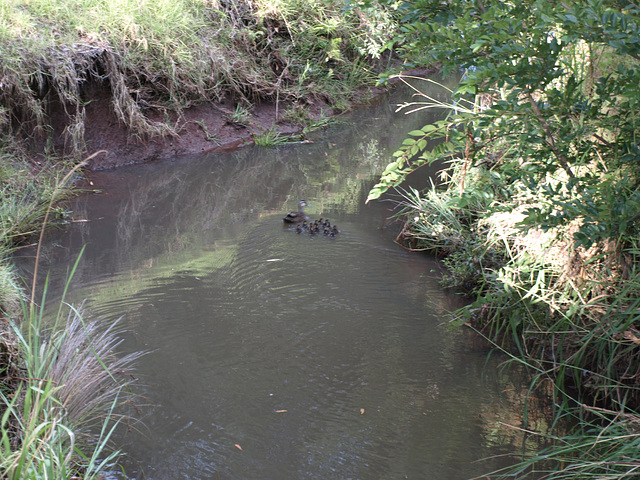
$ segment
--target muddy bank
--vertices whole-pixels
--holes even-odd
[[[282,120],[282,115],[288,105],[265,102],[252,107],[251,118],[245,126],[232,122],[231,117],[235,109],[233,102],[202,104],[185,109],[180,113],[146,112],[149,119],[158,122],[168,120],[177,134],[142,138],[131,135],[129,129],[117,119],[112,106],[112,94],[107,87],[94,86],[87,90],[85,95],[87,99],[84,139],[88,155],[104,149],[104,152],[91,159],[88,166],[90,170],[102,170],[180,156],[231,150],[253,143],[253,137],[273,128],[283,135],[294,135],[302,132],[302,126]],[[55,107],[49,112],[54,128],[54,145],[58,151],[65,152],[64,135],[67,116],[63,107]],[[307,99],[302,107],[311,123],[337,114],[321,99]],[[381,88],[366,88],[359,94],[360,104],[369,103],[387,90]]]
[[[289,123],[276,121],[276,104],[264,104],[254,107],[250,124],[244,126],[229,120],[236,107],[230,103],[226,104],[207,103],[185,109],[180,115],[172,114],[169,121],[177,134],[143,138],[132,136],[128,128],[117,119],[112,107],[112,96],[109,89],[94,87],[89,93],[90,102],[87,106],[84,138],[88,154],[101,150],[105,151],[91,160],[88,168],[92,170],[101,170],[183,155],[231,150],[253,142],[253,135],[262,133],[273,126],[282,134],[293,134],[299,132],[301,127]],[[63,136],[61,132],[54,132],[56,148],[64,150]],[[153,112],[147,115],[153,121],[164,121],[163,112]],[[310,111],[319,117],[322,105],[314,105]],[[64,112],[53,112],[52,118],[63,116]],[[280,106],[278,114],[282,114],[282,106]],[[63,121],[54,123],[63,126]]]
[[[233,150],[253,143],[254,135],[259,135],[272,128],[286,136],[301,134],[304,126],[283,120],[283,114],[291,103],[264,101],[252,107],[250,121],[245,125],[234,123],[231,118],[236,106],[231,100],[224,103],[205,103],[184,109],[179,114],[156,111],[144,112],[151,122],[168,122],[177,134],[142,138],[132,135],[128,127],[119,121],[113,110],[113,95],[108,86],[95,85],[86,89],[85,125],[84,138],[87,156],[99,151],[104,151],[90,160],[87,169],[95,171],[116,168],[121,166],[144,163],[181,156]],[[355,108],[381,101],[389,90],[400,84],[399,80],[391,78],[386,86],[363,86],[352,95],[351,107]],[[341,114],[320,98],[310,96],[298,102],[297,107],[304,110],[309,123]],[[55,148],[62,153],[66,151],[64,130],[70,119],[64,106],[54,104],[49,114],[53,127]],[[418,77],[427,77],[435,73],[435,68],[422,67],[402,73]]]

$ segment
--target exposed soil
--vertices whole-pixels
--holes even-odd
[[[253,143],[253,136],[274,127],[283,135],[294,135],[301,132],[303,127],[279,120],[287,105],[281,104],[265,103],[255,106],[252,111],[252,118],[249,124],[245,126],[234,123],[229,119],[236,106],[231,103],[223,104],[203,104],[184,110],[180,116],[175,115],[169,120],[179,135],[158,136],[151,138],[141,138],[132,136],[124,124],[118,121],[112,109],[110,91],[106,88],[95,86],[85,92],[87,98],[91,100],[86,106],[85,139],[88,154],[105,150],[91,159],[88,166],[89,170],[103,170],[131,164],[144,163],[160,159],[218,151],[228,151]],[[54,129],[55,146],[60,151],[64,151],[63,134],[66,115],[63,108],[54,108],[50,115]],[[312,121],[317,120],[324,116],[332,116],[335,112],[320,100],[308,100],[305,109]],[[153,114],[148,115],[153,120],[159,121],[164,120],[161,113]],[[383,89],[375,90],[368,89],[366,97],[371,98],[371,94],[382,93]]]
[[[87,169],[95,171],[187,155],[194,155],[218,151],[228,151],[252,144],[255,136],[273,128],[286,137],[302,133],[303,126],[285,121],[283,115],[289,105],[283,102],[278,104],[267,102],[256,104],[251,111],[251,120],[245,125],[236,124],[230,119],[236,108],[235,102],[217,103],[205,103],[185,109],[179,113],[166,113],[160,110],[143,112],[151,122],[170,124],[176,135],[134,136],[126,125],[117,118],[112,105],[112,93],[107,83],[96,82],[83,85],[82,95],[85,106],[84,131],[84,143],[87,156],[100,152],[89,161]],[[73,107],[62,105],[55,99],[49,99],[48,115],[53,132],[53,147],[63,157],[72,150],[65,143],[65,131],[69,126],[70,117],[69,112],[73,112]],[[302,109],[309,123],[338,114],[320,96],[311,94],[296,106]],[[353,96],[351,107],[368,104],[381,98],[388,88],[364,86]],[[434,73],[435,69],[426,67],[403,72],[407,75],[425,77]],[[47,138],[33,135],[33,152],[44,152]],[[389,85],[400,82],[391,78]]]

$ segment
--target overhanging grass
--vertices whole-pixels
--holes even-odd
[[[184,107],[198,103],[228,99],[250,105],[266,99],[278,102],[292,102],[315,96],[338,108],[346,108],[349,98],[358,87],[374,78],[373,67],[396,25],[391,14],[383,8],[370,12],[344,9],[343,2],[335,0],[303,0],[219,2],[215,0],[122,0],[115,2],[104,0],[32,0],[6,0],[0,7],[0,73],[3,77],[3,86],[0,90],[0,124],[31,138],[35,133],[42,138],[49,136],[48,110],[56,102],[63,104],[68,118],[64,130],[68,153],[80,154],[83,150],[85,102],[92,100],[83,91],[93,82],[110,88],[115,116],[136,135],[174,134],[176,126],[167,121],[151,120],[148,113],[152,111],[180,112]]]
[[[444,255],[450,273],[444,279],[459,289],[469,282],[476,301],[456,313],[456,323],[473,327],[500,348],[509,350],[518,363],[528,364],[534,374],[534,383],[551,382],[554,386],[554,402],[558,416],[575,418],[577,424],[570,434],[560,437],[546,436],[553,446],[535,456],[528,456],[514,467],[493,474],[497,478],[630,478],[638,475],[637,445],[640,428],[640,360],[637,353],[640,346],[640,313],[639,249],[631,242],[622,247],[614,242],[599,243],[588,249],[572,247],[571,236],[575,226],[546,231],[519,228],[518,200],[514,196],[509,212],[492,211],[480,202],[468,202],[461,209],[459,201],[459,185],[453,180],[461,170],[457,164],[447,185],[422,192],[403,192],[401,215],[406,223],[399,241],[417,250],[425,250]],[[467,175],[467,188],[474,191],[473,175]]]
[[[10,347],[20,354],[22,369],[13,380],[17,384],[0,392],[3,415],[0,420],[0,466],[7,480],[71,478],[81,472],[84,479],[100,478],[101,472],[119,453],[106,451],[108,439],[121,418],[116,412],[117,405],[123,402],[123,389],[130,381],[131,365],[140,354],[118,357],[114,351],[119,342],[114,325],[103,331],[97,323],[84,321],[81,310],[69,306],[66,318],[61,308],[53,324],[45,325],[42,315],[42,309],[32,310],[25,305],[25,321],[19,326],[11,321],[11,329],[17,344]]]
[[[118,357],[114,350],[119,342],[114,326],[104,330],[95,322],[86,322],[80,310],[65,304],[63,297],[56,315],[45,320],[46,287],[39,306],[35,302],[35,289],[40,246],[36,256],[31,301],[26,303],[6,258],[19,240],[33,232],[25,230],[39,227],[40,231],[54,218],[59,207],[57,202],[70,194],[69,180],[82,163],[71,169],[43,169],[35,176],[26,175],[20,168],[31,170],[34,165],[11,158],[2,171],[1,243],[0,294],[2,318],[0,333],[0,464],[4,477],[8,479],[33,479],[70,478],[81,472],[85,479],[98,478],[105,465],[118,455],[105,450],[108,440],[119,419],[114,410],[123,400],[121,391],[131,380],[126,375],[138,354]],[[97,438],[90,432],[99,427],[100,432]],[[17,310],[22,303],[22,316]]]
[[[0,167],[0,244],[6,248],[11,248],[39,230],[41,221],[51,201],[55,204],[53,215],[63,213],[64,207],[58,202],[72,195],[70,185],[59,185],[59,181],[65,172],[64,165],[53,167],[42,168],[39,172],[34,171],[34,165],[15,157],[4,156],[0,161],[4,162]]]
[[[640,447],[640,423],[637,415],[628,415],[600,409],[586,408],[582,412],[590,418],[586,421],[584,417],[578,419],[578,425],[572,433],[561,437],[547,437],[553,445],[534,455],[526,458],[515,466],[490,473],[490,477],[499,480],[517,479],[524,480],[532,479],[554,480],[577,479],[584,480],[595,479],[599,480],[637,478],[640,468],[637,452]]]

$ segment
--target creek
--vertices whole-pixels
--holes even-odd
[[[109,324],[122,316],[122,352],[148,351],[137,364],[137,415],[142,422],[120,430],[113,441],[126,455],[121,464],[129,478],[163,480],[188,479],[387,479],[457,480],[478,476],[511,461],[499,456],[513,451],[522,436],[501,423],[520,425],[523,393],[520,376],[504,372],[468,330],[448,328],[449,313],[463,304],[461,298],[438,287],[442,264],[430,256],[408,252],[393,242],[398,228],[387,221],[396,206],[391,200],[364,204],[368,192],[408,131],[430,122],[442,112],[427,111],[409,116],[395,112],[395,104],[409,99],[403,90],[374,106],[358,110],[308,143],[269,148],[250,147],[231,153],[200,156],[91,174],[91,181],[100,194],[80,196],[72,206],[75,222],[48,234],[40,268],[50,271],[53,297],[84,246],[67,298],[84,305],[88,316]],[[306,199],[310,218],[327,218],[340,229],[336,237],[295,233],[295,227],[283,225],[282,216],[297,207],[298,199]],[[438,169],[424,169],[418,183],[436,175]],[[106,478],[125,478],[116,467]],[[444,96],[446,92],[423,83],[435,95]]]

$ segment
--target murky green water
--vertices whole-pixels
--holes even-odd
[[[457,297],[438,288],[439,262],[426,256],[408,253],[394,243],[394,228],[384,228],[394,203],[378,202],[364,206],[366,194],[408,130],[430,121],[429,113],[407,118],[386,102],[358,112],[313,143],[271,149],[251,148],[232,153],[122,169],[93,175],[94,186],[104,193],[80,198],[73,209],[78,222],[51,236],[46,248],[47,265],[58,285],[83,245],[87,245],[69,294],[76,303],[85,299],[88,315],[109,322],[121,317],[126,330],[123,352],[142,350],[150,352],[138,363],[139,412],[145,425],[117,434],[117,443],[128,455],[123,465],[130,478],[166,480],[183,479],[418,479],[451,480],[474,477],[495,467],[497,461],[477,462],[483,458],[510,450],[497,423],[513,409],[510,380],[485,360],[485,352],[474,348],[467,331],[445,329],[446,314],[461,304]],[[295,208],[300,197],[309,201],[308,216],[327,218],[341,230],[336,238],[298,233],[282,224],[283,214]],[[125,478],[114,471],[111,478]]]

